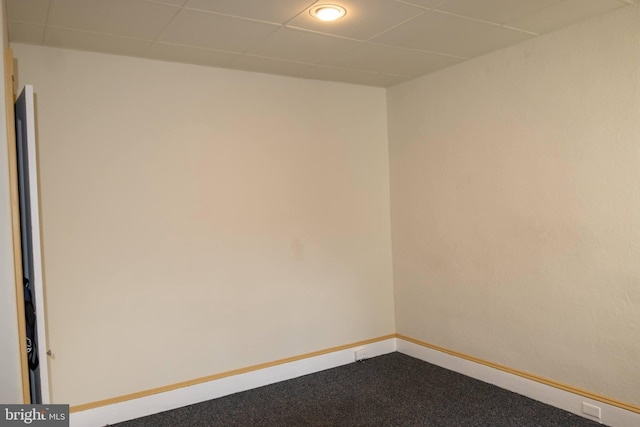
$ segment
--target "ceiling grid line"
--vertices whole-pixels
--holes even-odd
[[[178,7],[174,15],[173,16],[165,26],[156,36],[153,40],[152,42],[141,54],[142,57],[146,57],[153,44],[157,42],[158,40],[162,35],[175,19],[176,17],[184,7],[184,3],[179,7]],[[168,5],[168,4],[160,2],[153,2],[151,3],[156,3]]]
[[[47,8],[45,20],[44,25],[44,31],[43,31],[41,43],[44,43],[45,38],[49,20],[49,18],[51,10],[51,5],[54,0],[49,0],[47,3]]]
[[[438,9],[432,9],[431,12],[435,13],[447,15],[476,22],[493,26],[506,28],[517,31],[535,35],[540,35],[537,33],[535,33],[515,27],[509,27],[505,24],[501,24],[496,22],[484,20],[479,18],[472,17],[451,12]]]

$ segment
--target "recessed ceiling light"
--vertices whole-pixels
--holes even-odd
[[[317,5],[310,10],[310,14],[314,17],[321,20],[326,21],[333,21],[338,19],[342,17],[346,14],[346,10],[343,7],[335,5]]]

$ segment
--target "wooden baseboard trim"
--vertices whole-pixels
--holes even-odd
[[[562,390],[607,404],[636,413],[640,414],[640,406],[635,405],[624,402],[568,385],[540,376],[515,369],[462,353],[399,334],[396,334],[396,338],[431,349],[496,369]]]
[[[186,387],[221,379],[263,369],[297,361],[365,345],[396,338],[396,334],[390,334],[384,336],[343,345],[313,352],[303,354],[247,367],[207,376],[170,385],[142,391],[89,403],[71,406],[69,411],[72,413],[83,411],[145,397]]]
[[[84,411],[153,395],[246,373],[331,353],[395,338],[476,363],[511,374],[587,398],[607,404],[632,412],[640,414],[640,406],[624,402],[540,376],[506,366],[432,344],[400,334],[390,334],[384,336],[343,345],[251,366],[211,375],[165,386],[84,404],[75,405],[70,408],[71,413]]]

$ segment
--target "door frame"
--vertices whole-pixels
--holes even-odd
[[[20,228],[18,181],[15,123],[15,116],[14,107],[16,98],[15,93],[14,61],[12,49],[8,48],[4,50],[4,73],[6,124],[8,152],[8,163],[10,191],[12,228],[14,268],[17,314],[18,334],[20,358],[22,393],[23,403],[27,404],[31,403],[30,393],[29,376],[26,336],[26,326],[24,300],[24,291],[22,261],[22,250]]]
[[[31,403],[29,372],[26,337],[26,327],[20,221],[20,213],[16,137],[15,122],[15,77],[13,52],[10,48],[4,50],[5,103],[6,109],[9,168],[13,248],[19,347],[23,403]],[[28,85],[24,87],[27,112],[32,111],[26,118],[27,155],[29,183],[29,196],[31,208],[31,224],[33,268],[33,286],[35,301],[38,349],[41,404],[50,404],[50,398],[48,354],[45,301],[43,274],[39,196],[39,189],[37,150],[37,136],[35,128],[35,102],[32,86]]]

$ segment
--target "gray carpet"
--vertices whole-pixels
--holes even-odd
[[[519,395],[399,353],[392,353],[359,362],[190,406],[118,424],[121,427],[277,426],[490,426],[547,426],[601,426],[599,424]]]

